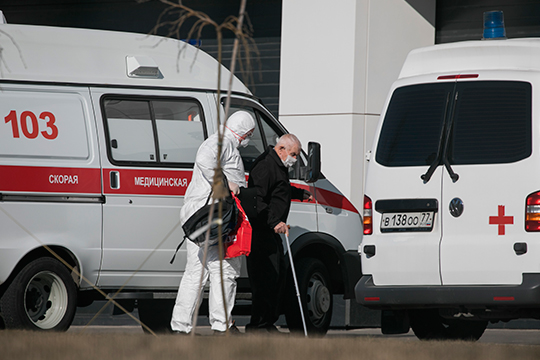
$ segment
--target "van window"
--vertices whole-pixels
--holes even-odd
[[[203,122],[201,121],[200,110],[197,103],[185,101],[183,102],[173,101],[152,101],[154,112],[155,112],[159,143],[159,150],[162,162],[174,162],[178,163],[193,162],[199,147],[204,140]]]
[[[104,99],[103,104],[108,134],[108,149],[112,162],[159,164],[193,163],[198,149],[205,137],[205,129],[200,106],[195,100],[183,100],[158,99],[154,100],[140,99],[130,99],[114,97],[108,97]]]
[[[532,149],[531,87],[529,83],[510,81],[476,81],[440,84],[425,84],[408,86],[396,89],[390,101],[377,146],[376,162],[386,166],[420,166],[431,165],[448,139],[448,147],[446,154],[450,164],[486,164],[514,162],[530,156]],[[450,127],[450,131],[444,131],[444,127]]]
[[[275,146],[280,135],[268,124],[268,120],[264,120],[265,116],[261,114],[261,118],[263,119],[261,122],[267,145],[270,145]]]
[[[468,82],[458,84],[457,91],[458,99],[454,119],[449,160],[451,164],[478,164],[509,163],[523,159],[531,155],[532,148],[531,139],[531,85],[525,82],[495,81],[487,81],[485,82]]]
[[[441,83],[442,84],[414,85],[396,89],[391,98],[386,114],[379,139],[376,155],[376,161],[382,165],[391,166],[421,166],[430,165],[436,158],[444,123],[445,115],[453,84]]]
[[[156,162],[156,155],[152,122],[150,113],[149,102],[143,101],[117,100],[106,100],[105,104],[108,121],[108,127],[110,139],[109,143],[111,149],[112,159],[120,161],[149,161]]]

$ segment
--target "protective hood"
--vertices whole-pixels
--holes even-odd
[[[254,129],[255,125],[255,121],[250,113],[243,111],[238,111],[231,115],[226,123],[226,127],[225,136],[229,137],[232,135],[236,141],[237,147],[246,138],[246,134],[250,131]]]

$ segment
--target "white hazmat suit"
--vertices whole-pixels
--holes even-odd
[[[204,247],[200,247],[188,240],[187,245],[187,262],[185,272],[181,281],[172,315],[171,324],[172,330],[185,333],[191,332],[193,315],[196,307],[201,271],[204,271],[203,286],[210,277],[209,310],[209,320],[212,329],[216,331],[225,331],[227,327],[220,282],[219,250],[217,245],[209,247],[206,266],[203,266]],[[217,162],[218,137],[216,132],[202,143],[197,153],[192,179],[186,192],[184,205],[180,212],[180,220],[183,225],[195,212],[206,204],[212,187],[214,172]],[[229,117],[224,132],[221,160],[221,166],[228,181],[236,184],[241,187],[246,187],[245,173],[238,147],[247,145],[248,140],[255,127],[255,121],[250,113],[243,111],[238,111]],[[240,273],[241,258],[223,259],[223,276],[226,304],[229,322],[228,327],[232,325],[231,314],[235,299],[237,286],[236,281]]]

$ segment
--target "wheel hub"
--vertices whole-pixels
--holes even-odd
[[[310,317],[314,320],[315,323],[320,322],[324,317],[328,311],[330,307],[331,301],[330,297],[330,293],[328,289],[318,276],[313,276],[308,285],[307,301],[307,305]]]
[[[58,275],[52,272],[44,271],[35,275],[29,282],[26,288],[24,302],[27,315],[34,325],[42,329],[50,329],[55,327],[62,319],[67,310],[68,300],[67,290],[64,283]]]
[[[42,286],[36,286],[42,284],[38,284],[40,279],[36,279],[36,281],[32,282],[29,286],[26,295],[26,301],[25,301],[27,313],[34,322],[40,319],[46,311],[47,309],[44,305],[49,295]]]

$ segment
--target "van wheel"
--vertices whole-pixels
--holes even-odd
[[[175,300],[171,299],[157,300],[143,299],[137,300],[139,317],[140,321],[151,329],[155,333],[173,333],[170,325],[172,313],[175,302]],[[143,331],[148,334],[151,334],[145,326],[142,326]]]
[[[333,299],[329,274],[325,266],[321,261],[311,258],[303,258],[296,261],[295,265],[307,330],[309,335],[325,335],[330,325],[332,314]],[[292,331],[299,332],[303,332],[303,326],[297,298],[293,280],[291,279],[288,291],[288,307],[285,314],[288,327]]]
[[[76,311],[77,297],[77,287],[68,269],[56,259],[50,258],[39,258],[26,265],[15,277],[0,300],[0,306],[6,329],[17,329],[57,331],[66,331],[72,323]]]
[[[446,319],[441,317],[437,309],[431,309],[429,310],[414,310],[409,312],[410,322],[411,327],[415,335],[421,340],[454,340],[477,341],[483,334],[487,326],[487,321],[462,320],[452,319]]]

